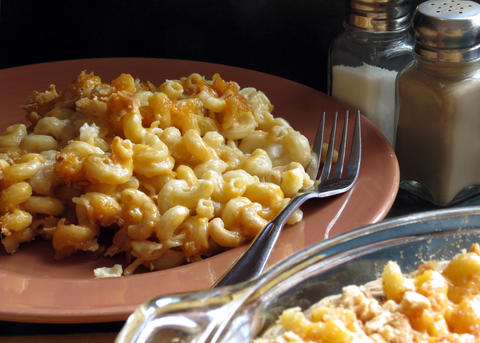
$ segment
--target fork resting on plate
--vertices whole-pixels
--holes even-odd
[[[326,115],[325,111],[319,124],[312,149],[312,158],[306,170],[311,179],[315,181],[314,185],[305,192],[297,196],[258,234],[244,253],[226,273],[217,282],[213,287],[219,287],[234,284],[252,278],[261,274],[273,249],[282,228],[290,216],[307,200],[313,198],[323,198],[346,192],[353,186],[358,177],[361,161],[361,134],[360,111],[357,111],[352,141],[347,165],[345,169],[345,162],[348,131],[348,121],[349,113],[347,109],[345,117],[340,146],[335,169],[332,173],[336,129],[338,117],[338,112],[335,113],[326,156],[321,172],[319,173],[323,147]]]

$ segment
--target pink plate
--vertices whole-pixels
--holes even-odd
[[[223,273],[245,247],[240,247],[194,263],[166,270],[108,279],[94,279],[93,269],[100,266],[112,266],[116,261],[102,258],[93,260],[81,254],[59,261],[53,260],[53,252],[48,242],[36,241],[22,246],[18,253],[9,256],[0,247],[0,320],[48,323],[82,323],[124,320],[137,305],[153,297],[170,293],[203,289],[210,287]],[[60,91],[83,70],[92,71],[108,82],[123,72],[158,85],[165,79],[175,79],[196,72],[209,77],[218,72],[224,79],[237,81],[242,88],[251,86],[263,91],[275,106],[273,115],[283,117],[312,141],[320,113],[324,111],[331,113],[349,108],[324,94],[298,83],[263,73],[228,66],[191,61],[145,58],[103,58],[64,61],[32,65],[0,70],[0,128],[3,135],[7,125],[24,120],[24,114],[20,107],[32,90],[44,90],[53,82]],[[329,199],[313,200],[303,206],[305,214],[303,222],[284,229],[270,261],[270,265],[300,250],[324,239],[383,219],[393,203],[399,184],[399,169],[395,154],[388,142],[372,125],[366,118],[362,117],[363,141],[362,165],[358,180],[352,190],[345,194]]]

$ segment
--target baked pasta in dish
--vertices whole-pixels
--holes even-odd
[[[98,76],[84,71],[68,87],[59,92],[53,84],[44,92],[34,91],[28,103],[24,107],[29,125],[17,124],[9,126],[0,138],[0,216],[1,242],[7,253],[15,253],[21,244],[39,237],[51,240],[57,259],[79,251],[102,253],[106,255],[126,254],[127,260],[123,275],[128,275],[141,265],[153,270],[197,260],[227,248],[235,247],[253,238],[293,197],[314,184],[304,170],[310,159],[310,146],[308,140],[285,121],[272,115],[273,106],[264,93],[253,88],[240,88],[236,82],[226,81],[216,74],[209,80],[196,73],[157,85],[135,79],[129,74],[122,74],[108,84]],[[290,224],[302,220],[302,213],[299,209],[290,219]]]
[[[390,261],[385,265],[381,279],[362,286],[351,285],[343,288],[342,294],[325,298],[304,312],[298,307],[285,310],[278,319],[275,325],[268,329],[255,343],[317,342],[324,343],[353,342],[378,343],[382,342],[403,343],[448,343],[467,343],[480,342],[480,247],[476,242],[468,252],[463,250],[450,261],[442,262],[427,262],[420,266],[416,272],[405,276],[396,262]]]

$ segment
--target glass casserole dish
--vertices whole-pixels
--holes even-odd
[[[349,285],[362,285],[379,277],[386,263],[390,260],[396,261],[404,273],[414,272],[421,263],[432,260],[449,260],[463,249],[469,249],[472,243],[480,242],[480,206],[437,210],[395,218],[360,228],[324,241],[293,255],[272,267],[261,276],[239,284],[197,292],[183,293],[155,298],[141,305],[129,318],[116,339],[117,343],[132,342],[249,342],[262,333],[268,326],[272,325],[284,309],[298,306],[305,309],[327,296],[341,293],[342,287]]]

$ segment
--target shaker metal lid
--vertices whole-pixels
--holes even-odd
[[[416,45],[426,48],[439,49],[461,49],[470,48],[480,43],[480,5],[473,1],[459,0],[429,0],[418,5],[413,16],[412,22],[415,34]]]
[[[347,9],[346,14],[346,22],[351,25],[364,30],[377,32],[388,31],[398,31],[403,30],[409,27],[411,15],[414,5],[413,0],[347,0],[346,5]]]

